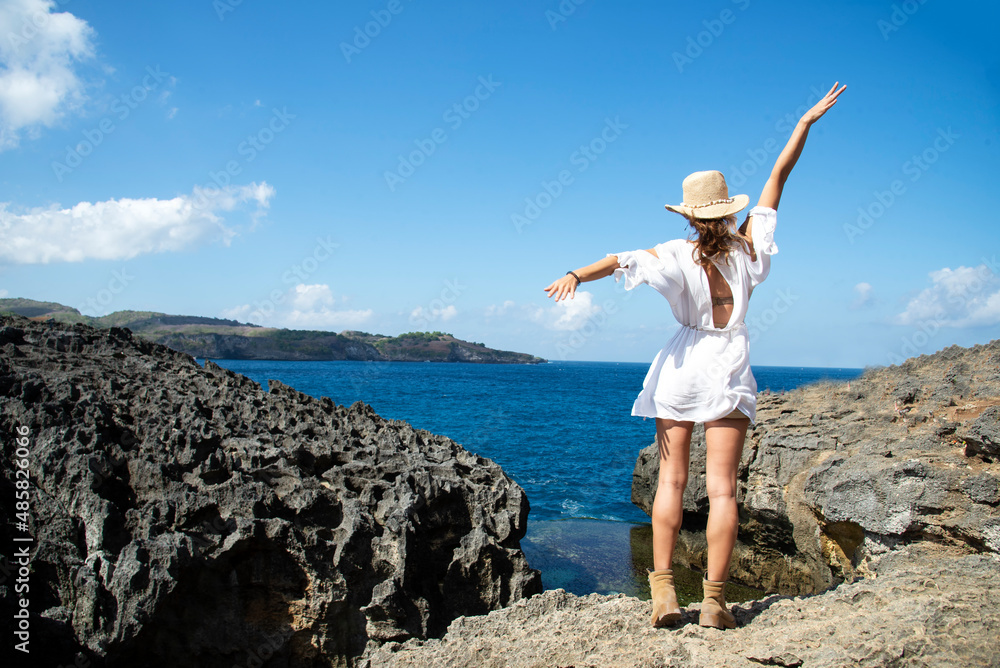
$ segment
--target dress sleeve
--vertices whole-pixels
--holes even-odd
[[[749,212],[753,219],[751,234],[755,252],[773,256],[778,253],[778,248],[774,241],[774,235],[776,224],[776,211],[772,208],[756,206]]]
[[[611,254],[618,258],[619,266],[614,272],[615,281],[624,280],[625,289],[630,290],[642,284],[647,284],[673,303],[683,290],[684,283],[682,274],[673,254],[662,244],[656,247],[658,257],[645,250],[629,251]]]
[[[755,206],[751,210],[749,215],[753,217],[751,235],[756,257],[756,261],[746,256],[747,271],[751,290],[766,279],[770,270],[771,256],[778,253],[778,248],[774,241],[774,233],[776,226],[776,211],[770,207]]]

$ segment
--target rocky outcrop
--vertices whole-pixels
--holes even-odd
[[[370,656],[371,666],[398,668],[421,666],[511,668],[551,666],[687,666],[840,668],[844,666],[1000,666],[996,638],[1000,630],[1000,551],[997,530],[1000,525],[1000,464],[994,459],[1000,398],[1000,341],[970,349],[952,348],[893,367],[868,370],[860,381],[804,387],[784,395],[761,395],[757,422],[748,439],[740,470],[741,540],[734,560],[734,577],[785,593],[734,606],[738,629],[723,631],[697,626],[699,605],[688,606],[677,626],[654,630],[649,624],[650,603],[626,596],[572,596],[558,589],[483,616],[457,619],[441,639],[386,643]],[[692,445],[692,473],[684,500],[687,525],[675,560],[704,569],[704,523],[708,508],[704,480],[704,434],[699,428]],[[658,458],[652,445],[641,454],[634,471],[633,500],[648,512],[655,489]]]
[[[685,608],[679,625],[654,630],[649,624],[651,603],[622,595],[576,597],[560,590],[550,591],[484,616],[455,619],[443,639],[387,643],[371,656],[371,668],[528,668],[613,666],[619,668],[689,667],[694,668],[759,668],[765,666],[824,668],[906,666],[964,668],[1000,665],[996,639],[1000,631],[1000,568],[995,555],[968,554],[959,549],[924,542],[903,548],[878,561],[870,578],[840,586],[821,595],[794,597],[776,595],[733,607],[739,628],[723,631],[697,626],[699,605]]]
[[[5,518],[14,516],[15,435],[27,431],[31,498],[31,599],[34,665],[69,665],[116,666],[352,666],[384,642],[439,636],[456,616],[486,613],[541,590],[539,574],[529,568],[519,547],[529,507],[523,491],[492,462],[469,453],[449,439],[381,418],[363,403],[347,408],[309,397],[273,380],[268,392],[241,376],[132,336],[127,330],[41,323],[10,317],[0,319],[0,436],[4,450],[0,502]],[[4,521],[0,538],[9,547],[17,530]]]
[[[444,332],[412,332],[394,337],[347,330],[343,335],[354,341],[370,344],[381,354],[383,360],[390,361],[420,362],[427,361],[502,364],[535,364],[547,361],[528,354],[491,349],[480,343],[466,342]]]
[[[289,361],[323,361],[454,362],[496,364],[538,364],[546,360],[528,354],[492,349],[444,335],[438,341],[410,343],[406,336],[394,337],[364,334],[357,338],[352,332],[337,334],[330,332],[243,328],[220,328],[217,332],[177,331],[138,331],[139,336],[202,359],[259,359]],[[390,341],[389,345],[373,345],[372,341]],[[227,334],[227,329],[235,331]]]
[[[145,339],[201,359],[272,360],[283,361],[358,361],[455,362],[497,364],[537,364],[547,361],[533,355],[487,348],[484,344],[468,342],[441,332],[414,332],[394,337],[349,330],[340,333],[306,330],[287,330],[242,323],[235,320],[167,314],[143,311],[120,311],[99,317],[85,316],[76,309],[58,304],[18,298],[0,298],[0,315],[19,315],[37,320],[48,319],[67,324],[85,324],[100,328],[122,327]]]
[[[871,369],[851,383],[809,385],[781,395],[763,394],[758,398],[757,423],[749,432],[739,474],[741,506],[740,542],[734,554],[733,578],[771,591],[798,594],[823,591],[834,584],[868,574],[875,559],[905,544],[926,540],[984,553],[1000,553],[1000,451],[1000,340],[966,349],[955,346],[892,367]],[[699,569],[704,566],[705,540],[698,531],[709,509],[704,484],[704,434],[699,426],[692,443],[692,475],[684,498],[687,526],[679,546],[678,561]],[[649,514],[656,483],[658,460],[655,445],[642,450],[633,474],[633,501]]]
[[[287,361],[375,361],[384,359],[377,349],[365,343],[352,340],[331,332],[283,332],[279,330],[262,330],[261,335],[255,332],[241,333],[234,328],[235,333],[180,331],[173,332],[137,331],[138,335],[154,342],[202,359],[272,360]]]
[[[466,342],[455,340],[450,342],[447,362],[477,363],[500,364],[535,364],[545,362],[544,359],[520,353],[491,349]]]

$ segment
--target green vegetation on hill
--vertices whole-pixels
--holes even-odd
[[[383,337],[376,335],[373,338],[375,347],[383,351],[388,348],[399,346],[426,346],[431,343],[455,338],[448,334],[436,331],[434,332],[412,332],[401,334],[395,337]]]
[[[62,321],[64,316],[78,316],[81,320],[85,318],[76,309],[52,302],[43,302],[27,299],[15,298],[0,299],[0,314],[15,314],[31,318],[48,315],[55,319]]]
[[[409,332],[393,337],[357,331],[334,332],[278,329],[242,323],[232,320],[194,316],[180,316],[148,311],[121,311],[98,317],[85,316],[75,309],[60,304],[23,299],[0,299],[0,313],[9,313],[40,320],[50,319],[68,323],[81,323],[101,328],[124,327],[139,336],[200,358],[229,359],[411,361],[533,364],[546,361],[531,355],[490,349],[483,344],[463,341],[445,332]]]

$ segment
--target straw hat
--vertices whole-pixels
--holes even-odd
[[[749,197],[743,193],[730,198],[725,178],[721,172],[712,170],[696,172],[685,178],[682,185],[684,201],[678,205],[664,205],[667,210],[700,219],[710,219],[721,218],[738,212],[748,205]]]

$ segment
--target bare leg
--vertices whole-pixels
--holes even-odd
[[[749,418],[736,419],[726,418],[705,423],[706,445],[707,449],[706,484],[710,506],[706,534],[708,549],[706,580],[721,582],[727,581],[739,523],[737,504],[737,472],[749,423]]]
[[[657,442],[660,461],[658,485],[653,504],[652,517],[654,570],[670,569],[683,513],[683,492],[687,484],[691,435],[694,423],[656,418]]]

